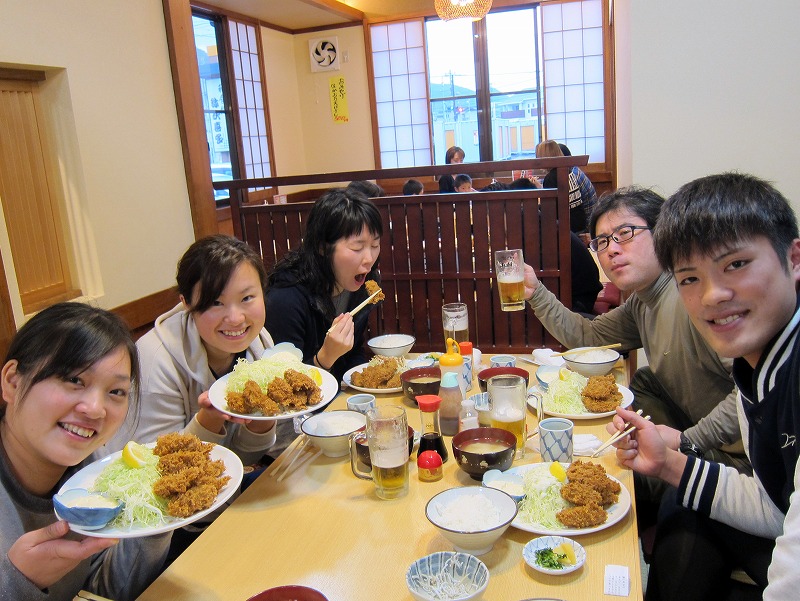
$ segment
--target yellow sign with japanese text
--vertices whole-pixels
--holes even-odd
[[[334,76],[329,79],[329,87],[332,117],[335,123],[345,123],[349,122],[349,114],[345,84],[345,80],[343,76]]]

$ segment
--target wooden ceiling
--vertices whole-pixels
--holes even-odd
[[[293,33],[346,25],[350,23],[360,23],[365,19],[381,19],[404,15],[433,14],[433,0],[347,0],[347,3],[336,0],[199,0],[203,4],[259,19],[265,24]]]

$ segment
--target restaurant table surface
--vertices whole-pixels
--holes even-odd
[[[425,505],[434,494],[451,487],[480,485],[457,467],[452,457],[451,439],[444,437],[451,457],[444,465],[444,479],[431,483],[418,480],[415,452],[410,459],[409,495],[395,500],[381,500],[375,495],[373,483],[353,477],[348,457],[332,458],[321,456],[305,462],[280,482],[269,473],[281,459],[267,470],[142,594],[141,600],[228,600],[243,601],[268,588],[292,583],[319,589],[330,601],[412,600],[405,582],[405,573],[412,562],[436,551],[453,551],[453,547],[425,518]],[[581,569],[563,576],[544,575],[527,566],[522,557],[523,546],[538,535],[510,526],[491,551],[479,557],[491,572],[488,586],[481,598],[487,601],[514,601],[537,597],[572,600],[621,598],[604,594],[604,571],[607,564],[627,566],[630,578],[630,600],[643,598],[634,501],[630,512],[619,523],[598,532],[574,537],[586,548],[587,560]],[[616,463],[613,448],[595,458],[634,495],[632,472]],[[378,405],[401,404],[406,408],[410,426],[420,429],[419,411],[402,393],[378,395]],[[605,441],[605,425],[610,419],[575,420],[575,433],[591,433]],[[527,441],[525,458],[514,462],[516,466],[540,461],[537,436]],[[346,409],[346,398],[358,392],[347,388],[330,405],[327,410]],[[536,417],[529,411],[528,426],[533,427]],[[537,367],[517,362],[533,373]],[[478,392],[477,381],[469,394]],[[297,440],[286,451],[294,450]]]

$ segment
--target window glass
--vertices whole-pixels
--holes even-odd
[[[233,179],[233,167],[231,159],[231,148],[232,130],[230,120],[230,112],[225,110],[230,104],[226,97],[228,93],[222,83],[218,50],[220,46],[218,36],[218,22],[210,18],[193,15],[192,19],[201,86],[201,90],[211,168],[212,181],[223,181]],[[229,190],[214,190],[215,201],[227,201],[229,197]]]

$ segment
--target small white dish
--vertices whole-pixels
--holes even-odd
[[[539,348],[532,351],[533,360],[540,365],[550,365],[558,367],[563,366],[565,363],[563,357],[552,357],[554,350],[547,348]]]
[[[483,486],[499,489],[509,495],[518,503],[525,498],[524,487],[524,480],[522,476],[518,474],[512,474],[504,472],[498,469],[493,469],[487,471],[483,476],[482,482]]]
[[[523,549],[523,557],[526,563],[534,569],[540,572],[551,575],[564,575],[575,571],[582,567],[586,560],[586,552],[583,546],[575,540],[566,537],[550,535],[537,538],[528,542]],[[546,568],[536,563],[536,551],[547,548],[553,549],[563,543],[568,543],[572,548],[576,557],[576,561],[574,565],[565,565],[560,569]]]
[[[405,360],[405,364],[406,368],[410,369],[424,367],[432,367],[436,362],[435,358],[428,356],[423,356],[413,359],[409,359]]]

